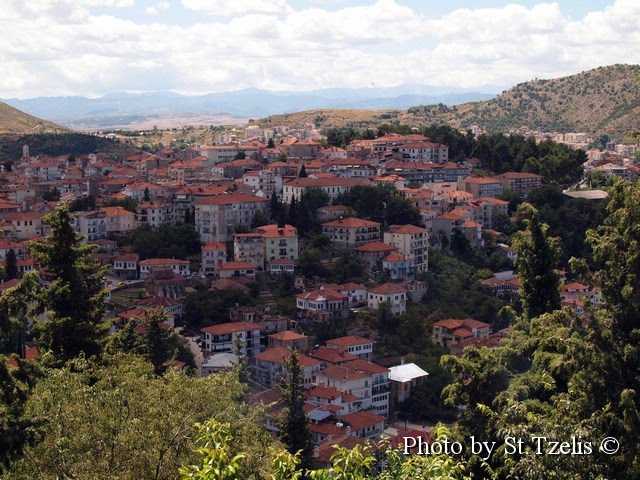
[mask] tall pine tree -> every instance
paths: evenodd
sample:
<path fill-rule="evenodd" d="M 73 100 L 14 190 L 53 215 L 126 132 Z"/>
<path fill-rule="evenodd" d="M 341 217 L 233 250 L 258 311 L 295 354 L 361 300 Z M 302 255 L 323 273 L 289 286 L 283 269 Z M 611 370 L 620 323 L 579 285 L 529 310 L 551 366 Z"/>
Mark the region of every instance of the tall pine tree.
<path fill-rule="evenodd" d="M 520 206 L 519 213 L 527 217 L 525 221 L 529 232 L 519 232 L 514 241 L 514 249 L 517 254 L 517 268 L 520 281 L 520 295 L 525 316 L 531 318 L 560 309 L 559 279 L 556 269 L 559 252 L 559 240 L 547 236 L 548 226 L 541 222 L 538 211 L 531 205 L 525 203 Z"/>
<path fill-rule="evenodd" d="M 288 377 L 282 379 L 280 387 L 286 408 L 281 427 L 283 432 L 282 440 L 290 453 L 300 452 L 300 469 L 307 470 L 312 467 L 313 449 L 307 416 L 304 410 L 304 373 L 297 352 L 292 350 L 290 355 L 285 360 L 285 367 Z"/>
<path fill-rule="evenodd" d="M 17 259 L 16 254 L 14 249 L 10 249 L 7 253 L 6 257 L 5 274 L 5 279 L 10 280 L 18 277 Z"/>
<path fill-rule="evenodd" d="M 42 242 L 33 242 L 28 244 L 29 251 L 35 259 L 40 271 L 50 278 L 50 285 L 36 292 L 35 297 L 39 310 L 46 314 L 46 320 L 36 322 L 34 329 L 41 348 L 51 351 L 57 360 L 65 361 L 77 356 L 82 352 L 89 357 L 100 352 L 102 339 L 108 329 L 108 324 L 103 322 L 105 293 L 102 287 L 103 276 L 107 269 L 92 261 L 91 254 L 98 246 L 82 243 L 82 237 L 74 231 L 71 225 L 71 216 L 66 205 L 63 204 L 43 219 L 51 227 L 52 233 Z"/>

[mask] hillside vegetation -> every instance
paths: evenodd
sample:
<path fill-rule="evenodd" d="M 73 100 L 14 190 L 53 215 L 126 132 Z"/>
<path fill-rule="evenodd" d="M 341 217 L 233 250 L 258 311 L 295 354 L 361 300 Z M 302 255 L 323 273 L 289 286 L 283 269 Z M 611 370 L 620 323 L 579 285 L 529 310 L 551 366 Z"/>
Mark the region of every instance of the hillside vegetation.
<path fill-rule="evenodd" d="M 0 134 L 29 134 L 52 133 L 69 132 L 70 130 L 51 122 L 32 116 L 10 106 L 0 101 Z"/>
<path fill-rule="evenodd" d="M 522 83 L 506 91 L 491 101 L 462 105 L 455 114 L 455 121 L 463 128 L 474 124 L 481 125 L 490 131 L 506 131 L 523 125 L 548 131 L 549 130 L 622 133 L 638 126 L 640 115 L 640 65 L 613 65 L 588 71 L 575 75 L 549 80 L 538 80 Z"/>
<path fill-rule="evenodd" d="M 338 127 L 369 128 L 388 123 L 404 124 L 416 127 L 435 124 L 448 124 L 455 127 L 465 129 L 473 125 L 481 126 L 490 132 L 504 132 L 523 126 L 549 131 L 556 130 L 568 132 L 583 131 L 589 133 L 601 132 L 623 134 L 640 126 L 640 65 L 612 65 L 565 77 L 547 80 L 535 80 L 519 84 L 491 100 L 448 106 L 443 104 L 412 107 L 405 111 L 332 110 L 317 110 L 267 117 L 254 122 L 265 127 L 286 124 L 314 123 L 321 128 Z"/>
<path fill-rule="evenodd" d="M 373 127 L 385 123 L 389 123 L 400 118 L 405 115 L 405 111 L 397 110 L 367 110 L 345 109 L 322 109 L 320 110 L 310 110 L 271 116 L 256 120 L 250 120 L 249 124 L 256 124 L 262 127 L 267 128 L 285 124 L 300 125 L 307 123 L 312 123 L 321 128 L 337 126 L 347 126 L 357 128 L 364 128 Z"/>

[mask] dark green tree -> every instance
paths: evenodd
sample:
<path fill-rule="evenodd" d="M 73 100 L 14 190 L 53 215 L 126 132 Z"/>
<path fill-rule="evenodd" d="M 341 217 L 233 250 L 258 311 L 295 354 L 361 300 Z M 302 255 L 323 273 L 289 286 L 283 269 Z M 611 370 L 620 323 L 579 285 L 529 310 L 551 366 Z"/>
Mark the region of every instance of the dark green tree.
<path fill-rule="evenodd" d="M 513 243 L 514 249 L 517 254 L 517 270 L 521 282 L 520 295 L 525 316 L 529 318 L 533 318 L 560 308 L 559 283 L 558 275 L 556 270 L 559 253 L 559 240 L 547 236 L 548 226 L 541 222 L 538 211 L 531 205 L 526 203 L 521 205 L 518 211 L 521 215 L 526 215 L 527 232 L 518 232 Z"/>
<path fill-rule="evenodd" d="M 43 200 L 48 202 L 51 201 L 58 201 L 60 198 L 60 193 L 59 188 L 55 187 L 50 190 L 49 190 L 42 195 Z"/>
<path fill-rule="evenodd" d="M 267 149 L 268 148 L 272 149 L 275 148 L 275 144 L 273 138 L 269 138 L 267 145 Z"/>
<path fill-rule="evenodd" d="M 281 426 L 282 430 L 282 440 L 289 452 L 293 454 L 300 452 L 300 469 L 307 470 L 312 466 L 313 450 L 307 416 L 304 410 L 305 399 L 304 394 L 304 372 L 299 360 L 297 352 L 292 350 L 290 355 L 285 360 L 286 378 L 281 381 L 280 387 L 285 408 Z"/>
<path fill-rule="evenodd" d="M 33 424 L 31 419 L 23 415 L 29 392 L 29 384 L 25 381 L 23 368 L 27 368 L 22 361 L 14 357 L 13 361 L 19 365 L 17 369 L 9 366 L 7 357 L 0 355 L 0 475 L 11 461 L 22 454 L 24 448 L 33 438 Z"/>
<path fill-rule="evenodd" d="M 9 249 L 6 256 L 5 271 L 5 279 L 10 280 L 18 277 L 17 259 L 16 254 L 14 249 Z"/>
<path fill-rule="evenodd" d="M 299 178 L 304 178 L 308 177 L 306 170 L 305 164 L 304 166 L 303 164 L 299 172 Z"/>
<path fill-rule="evenodd" d="M 42 218 L 51 228 L 52 232 L 43 243 L 33 242 L 28 244 L 29 251 L 36 261 L 39 267 L 50 279 L 50 285 L 37 291 L 35 297 L 38 309 L 47 314 L 46 320 L 37 322 L 34 327 L 41 348 L 51 351 L 57 360 L 65 361 L 77 356 L 82 352 L 88 356 L 99 354 L 101 341 L 110 325 L 103 321 L 105 292 L 101 287 L 106 268 L 96 264 L 91 257 L 91 253 L 96 249 L 96 245 L 82 243 L 82 237 L 76 233 L 71 225 L 71 216 L 66 205 L 61 205 L 52 213 Z"/>
<path fill-rule="evenodd" d="M 292 225 L 297 225 L 298 221 L 298 210 L 297 206 L 298 202 L 295 196 L 296 195 L 293 195 L 291 201 L 288 211 L 288 223 Z"/>
<path fill-rule="evenodd" d="M 145 187 L 143 198 L 144 203 L 145 202 L 149 202 L 150 200 L 150 193 L 148 187 Z"/>
<path fill-rule="evenodd" d="M 274 191 L 270 198 L 270 218 L 272 222 L 277 222 L 280 217 L 280 210 L 282 206 L 275 191 Z"/>

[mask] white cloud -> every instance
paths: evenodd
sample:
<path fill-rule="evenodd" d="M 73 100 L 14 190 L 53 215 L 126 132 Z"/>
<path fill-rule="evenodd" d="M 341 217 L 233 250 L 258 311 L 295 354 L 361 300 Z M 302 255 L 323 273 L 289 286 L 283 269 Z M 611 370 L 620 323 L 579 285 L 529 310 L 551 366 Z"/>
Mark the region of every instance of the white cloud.
<path fill-rule="evenodd" d="M 227 16 L 253 14 L 257 13 L 262 14 L 278 14 L 290 12 L 292 9 L 285 0 L 182 0 L 182 4 L 185 8 L 206 13 L 210 15 L 221 16 Z"/>
<path fill-rule="evenodd" d="M 170 3 L 167 1 L 157 1 L 154 6 L 146 7 L 145 12 L 150 15 L 158 15 L 161 11 L 166 10 L 170 7 Z"/>
<path fill-rule="evenodd" d="M 431 20 L 395 0 L 379 0 L 366 6 L 346 7 L 331 11 L 318 7 L 294 10 L 283 0 L 182 0 L 186 6 L 208 14 L 192 25 L 141 23 L 115 17 L 127 10 L 113 10 L 108 16 L 94 13 L 95 6 L 128 6 L 130 0 L 34 0 L 27 2 L 12 0 L 0 12 L 0 72 L 0 97 L 54 95 L 97 95 L 116 90 L 172 90 L 195 93 L 249 87 L 296 90 L 342 86 L 363 87 L 373 82 L 378 86 L 411 83 L 471 87 L 491 84 L 505 86 L 536 77 L 553 77 L 611 63 L 640 63 L 640 1 L 618 0 L 607 8 L 572 20 L 557 3 L 541 3 L 530 8 L 514 4 L 495 9 L 457 10 Z M 145 3 L 158 12 L 169 6 L 166 0 Z M 228 16 L 214 15 L 219 11 L 239 13 Z"/>

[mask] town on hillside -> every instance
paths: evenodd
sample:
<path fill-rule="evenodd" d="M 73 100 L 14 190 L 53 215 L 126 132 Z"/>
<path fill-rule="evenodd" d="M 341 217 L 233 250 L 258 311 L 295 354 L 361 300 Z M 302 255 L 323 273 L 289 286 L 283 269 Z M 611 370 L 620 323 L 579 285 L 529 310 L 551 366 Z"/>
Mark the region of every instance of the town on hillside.
<path fill-rule="evenodd" d="M 265 426 L 276 438 L 282 432 L 274 418 L 283 407 L 280 385 L 287 380 L 287 361 L 295 350 L 303 371 L 304 405 L 318 464 L 330 465 L 334 445 L 351 447 L 366 441 L 420 435 L 428 439 L 432 424 L 454 420 L 456 411 L 439 400 L 446 374 L 438 363 L 443 354 L 461 355 L 466 347 L 496 347 L 509 335 L 510 311 L 519 311 L 519 282 L 514 234 L 526 230 L 517 205 L 527 200 L 537 206 L 556 235 L 573 240 L 560 255 L 565 262 L 582 249 L 586 222 L 579 236 L 557 212 L 570 216 L 579 203 L 561 191 L 608 187 L 614 177 L 636 179 L 640 173 L 634 146 L 578 133 L 552 137 L 549 132 L 517 131 L 523 136 L 506 146 L 489 144 L 464 132 L 451 133 L 469 141 L 469 150 L 417 132 L 380 132 L 372 138 L 354 138 L 343 146 L 333 145 L 312 125 L 265 128 L 253 125 L 221 132 L 215 144 L 164 148 L 119 155 L 102 152 L 80 155 L 31 155 L 27 144 L 21 157 L 4 159 L 0 176 L 0 260 L 4 276 L 0 291 L 7 292 L 32 271 L 45 286 L 52 280 L 29 245 L 45 242 L 52 232 L 51 213 L 64 204 L 70 212 L 70 227 L 93 247 L 91 259 L 106 270 L 101 281 L 106 292 L 104 321 L 111 336 L 130 328 L 135 335 L 146 335 L 151 317 L 160 315 L 162 329 L 173 334 L 178 347 L 167 352 L 156 368 L 189 370 L 200 376 L 216 375 L 246 361 L 251 401 L 269 406 Z M 602 303 L 600 290 L 559 269 L 561 303 L 584 317 L 588 303 Z M 20 356 L 36 363 L 41 351 L 31 331 L 26 331 Z M 596 199 L 581 209 L 602 208 Z"/>

